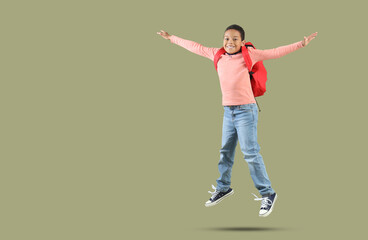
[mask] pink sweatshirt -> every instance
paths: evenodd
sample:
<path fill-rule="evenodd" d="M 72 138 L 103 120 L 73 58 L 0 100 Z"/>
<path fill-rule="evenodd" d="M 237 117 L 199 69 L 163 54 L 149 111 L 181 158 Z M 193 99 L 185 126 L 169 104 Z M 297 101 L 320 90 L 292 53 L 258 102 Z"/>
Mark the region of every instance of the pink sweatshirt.
<path fill-rule="evenodd" d="M 222 105 L 226 106 L 231 105 L 242 105 L 256 102 L 252 91 L 248 68 L 246 67 L 244 59 L 241 53 L 233 55 L 225 54 L 220 57 L 218 64 L 218 73 L 222 95 Z M 253 65 L 258 61 L 279 58 L 303 47 L 301 41 L 289 45 L 267 50 L 248 48 L 249 54 Z M 171 35 L 170 41 L 194 53 L 210 59 L 210 60 L 214 61 L 214 57 L 216 53 L 220 48 L 209 48 L 195 42 L 183 39 L 173 35 Z"/>

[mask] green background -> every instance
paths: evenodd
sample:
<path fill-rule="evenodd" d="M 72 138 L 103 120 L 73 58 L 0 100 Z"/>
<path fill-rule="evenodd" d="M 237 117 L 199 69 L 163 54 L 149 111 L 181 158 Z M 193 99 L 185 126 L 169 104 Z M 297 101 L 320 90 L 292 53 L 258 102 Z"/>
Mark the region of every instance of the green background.
<path fill-rule="evenodd" d="M 0 55 L 1 152 L 0 181 L 1 187 L 0 238 L 5 240 L 36 239 L 244 239 L 342 239 L 363 235 L 366 221 L 366 194 L 367 79 L 366 74 L 367 35 L 364 25 L 367 21 L 365 1 L 133 1 L 0 1 L 1 44 Z M 258 218 L 259 202 L 254 202 L 251 193 L 257 193 L 238 145 L 232 179 L 233 196 L 214 208 L 205 208 L 204 203 L 210 196 L 207 192 L 218 177 L 217 165 L 221 140 L 222 115 L 221 94 L 217 75 L 212 62 L 171 43 L 155 33 L 161 29 L 183 38 L 195 41 L 209 47 L 221 47 L 224 29 L 231 24 L 239 24 L 246 30 L 246 41 L 252 41 L 258 49 L 268 49 L 296 42 L 317 31 L 319 35 L 308 46 L 279 59 L 265 61 L 269 79 L 267 94 L 259 99 L 261 109 L 258 132 L 261 149 L 271 181 L 279 197 L 273 213 L 267 218 Z"/>

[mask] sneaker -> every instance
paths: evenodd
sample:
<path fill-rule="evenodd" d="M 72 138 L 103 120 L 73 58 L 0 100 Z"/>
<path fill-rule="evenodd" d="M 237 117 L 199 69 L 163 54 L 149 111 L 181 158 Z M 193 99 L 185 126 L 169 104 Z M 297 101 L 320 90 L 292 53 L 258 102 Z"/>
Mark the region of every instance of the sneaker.
<path fill-rule="evenodd" d="M 277 194 L 275 193 L 266 197 L 260 198 L 259 198 L 254 194 L 252 194 L 256 197 L 254 200 L 258 201 L 262 200 L 261 205 L 259 213 L 260 218 L 261 217 L 266 217 L 271 214 L 272 210 L 273 210 L 274 204 L 277 198 Z"/>
<path fill-rule="evenodd" d="M 212 184 L 212 188 L 216 191 L 212 192 L 208 191 L 212 196 L 205 204 L 206 208 L 207 207 L 213 206 L 217 204 L 221 201 L 234 193 L 233 189 L 229 188 L 229 190 L 225 192 L 221 192 L 217 190 L 216 189 Z"/>

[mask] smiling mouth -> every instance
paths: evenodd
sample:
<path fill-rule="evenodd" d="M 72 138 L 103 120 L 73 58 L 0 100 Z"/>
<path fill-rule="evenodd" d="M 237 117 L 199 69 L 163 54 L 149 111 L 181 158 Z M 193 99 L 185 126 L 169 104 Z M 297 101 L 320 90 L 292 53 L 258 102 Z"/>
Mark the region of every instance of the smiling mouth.
<path fill-rule="evenodd" d="M 227 46 L 228 49 L 234 49 L 236 47 L 234 46 Z"/>

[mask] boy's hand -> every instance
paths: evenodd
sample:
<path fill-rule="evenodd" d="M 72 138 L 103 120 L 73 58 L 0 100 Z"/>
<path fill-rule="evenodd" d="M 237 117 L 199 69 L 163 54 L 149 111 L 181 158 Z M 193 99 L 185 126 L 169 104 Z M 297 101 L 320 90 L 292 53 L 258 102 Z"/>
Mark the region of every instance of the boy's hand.
<path fill-rule="evenodd" d="M 170 39 L 171 35 L 170 35 L 166 32 L 162 30 L 159 32 L 156 33 L 162 36 L 162 37 L 166 39 Z"/>
<path fill-rule="evenodd" d="M 304 36 L 304 40 L 302 42 L 303 47 L 307 46 L 311 40 L 312 40 L 316 37 L 318 32 L 316 32 L 307 37 Z"/>

